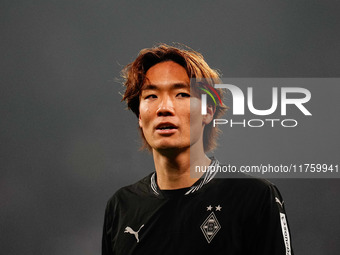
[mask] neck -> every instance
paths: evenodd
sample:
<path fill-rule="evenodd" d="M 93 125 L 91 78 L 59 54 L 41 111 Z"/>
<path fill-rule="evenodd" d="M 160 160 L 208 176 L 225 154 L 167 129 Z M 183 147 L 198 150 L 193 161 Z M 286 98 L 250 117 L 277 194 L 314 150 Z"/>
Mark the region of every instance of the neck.
<path fill-rule="evenodd" d="M 190 169 L 193 170 L 195 166 L 208 166 L 211 161 L 205 154 L 202 145 L 198 150 L 194 145 L 189 148 L 181 150 L 169 151 L 170 150 L 165 151 L 153 150 L 153 156 L 156 170 L 157 174 L 157 184 L 161 190 L 171 190 L 175 189 L 186 188 L 191 186 L 204 174 L 195 175 L 195 177 L 190 176 Z"/>

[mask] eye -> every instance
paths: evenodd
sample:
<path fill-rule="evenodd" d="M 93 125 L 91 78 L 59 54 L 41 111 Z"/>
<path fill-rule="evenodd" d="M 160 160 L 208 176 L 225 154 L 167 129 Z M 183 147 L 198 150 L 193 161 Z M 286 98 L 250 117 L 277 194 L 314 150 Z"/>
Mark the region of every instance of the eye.
<path fill-rule="evenodd" d="M 149 94 L 151 95 L 147 95 L 144 99 L 153 99 L 158 97 L 154 94 Z"/>
<path fill-rule="evenodd" d="M 181 92 L 183 93 L 179 93 L 178 92 L 177 97 L 183 98 L 181 97 L 190 97 L 190 95 L 191 94 L 187 93 Z"/>

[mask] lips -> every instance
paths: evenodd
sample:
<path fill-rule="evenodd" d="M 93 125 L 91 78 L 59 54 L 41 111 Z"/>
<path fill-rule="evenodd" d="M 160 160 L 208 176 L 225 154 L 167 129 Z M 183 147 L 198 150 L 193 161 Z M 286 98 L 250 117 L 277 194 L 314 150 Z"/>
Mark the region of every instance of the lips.
<path fill-rule="evenodd" d="M 156 130 L 169 130 L 178 129 L 178 128 L 175 124 L 168 122 L 164 123 L 161 123 L 156 126 Z"/>
<path fill-rule="evenodd" d="M 161 123 L 156 126 L 156 130 L 155 130 L 157 134 L 164 136 L 170 136 L 176 133 L 178 129 L 178 128 L 175 124 L 168 122 L 164 122 L 162 123 Z"/>

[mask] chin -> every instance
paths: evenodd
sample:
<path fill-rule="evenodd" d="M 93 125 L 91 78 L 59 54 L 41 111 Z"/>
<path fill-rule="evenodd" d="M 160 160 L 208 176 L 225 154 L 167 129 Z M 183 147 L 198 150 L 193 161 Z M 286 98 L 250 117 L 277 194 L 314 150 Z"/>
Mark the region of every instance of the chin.
<path fill-rule="evenodd" d="M 153 147 L 154 150 L 159 151 L 174 151 L 178 150 L 181 151 L 185 148 L 191 146 L 185 146 L 182 144 L 177 144 L 161 143 L 163 144 L 158 144 L 158 145 Z"/>
<path fill-rule="evenodd" d="M 158 145 L 154 147 L 154 149 L 159 150 L 174 149 L 178 148 L 179 146 L 172 144 L 158 144 Z"/>

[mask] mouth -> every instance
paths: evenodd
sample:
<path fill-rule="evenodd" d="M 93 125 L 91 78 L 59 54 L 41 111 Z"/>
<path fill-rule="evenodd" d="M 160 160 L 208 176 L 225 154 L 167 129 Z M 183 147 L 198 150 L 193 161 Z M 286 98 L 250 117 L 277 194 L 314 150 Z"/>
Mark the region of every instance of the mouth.
<path fill-rule="evenodd" d="M 177 126 L 171 123 L 162 123 L 156 126 L 156 130 L 158 133 L 169 134 L 174 133 L 178 128 Z"/>

